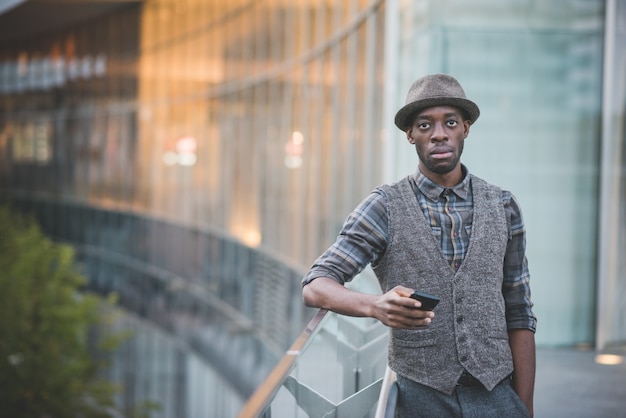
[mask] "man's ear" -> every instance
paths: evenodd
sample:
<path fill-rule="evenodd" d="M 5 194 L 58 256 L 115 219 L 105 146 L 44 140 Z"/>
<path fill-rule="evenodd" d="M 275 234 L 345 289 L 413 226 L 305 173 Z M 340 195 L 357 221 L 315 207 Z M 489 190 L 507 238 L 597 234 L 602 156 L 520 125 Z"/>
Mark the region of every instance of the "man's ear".
<path fill-rule="evenodd" d="M 469 120 L 465 120 L 463 121 L 464 127 L 464 138 L 468 138 L 467 137 L 469 134 L 470 129 L 471 125 L 471 123 Z"/>
<path fill-rule="evenodd" d="M 410 144 L 415 144 L 415 140 L 411 137 L 411 130 L 409 127 L 406 132 L 407 139 Z"/>

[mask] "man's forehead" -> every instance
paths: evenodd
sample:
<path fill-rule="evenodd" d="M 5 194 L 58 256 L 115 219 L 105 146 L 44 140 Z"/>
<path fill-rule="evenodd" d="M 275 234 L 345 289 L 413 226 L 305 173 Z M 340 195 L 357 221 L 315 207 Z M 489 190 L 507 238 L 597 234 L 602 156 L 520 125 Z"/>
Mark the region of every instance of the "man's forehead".
<path fill-rule="evenodd" d="M 453 106 L 432 106 L 434 107 L 429 107 L 419 110 L 414 117 L 419 118 L 429 118 L 434 116 L 434 114 L 442 113 L 445 116 L 461 116 L 463 115 L 462 111 L 458 108 Z"/>

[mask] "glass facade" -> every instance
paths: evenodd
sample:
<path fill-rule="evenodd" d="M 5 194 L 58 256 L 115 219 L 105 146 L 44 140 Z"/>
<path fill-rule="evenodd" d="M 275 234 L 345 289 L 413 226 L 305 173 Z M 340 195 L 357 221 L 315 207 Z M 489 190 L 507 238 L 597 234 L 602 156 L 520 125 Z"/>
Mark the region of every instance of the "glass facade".
<path fill-rule="evenodd" d="M 249 1 L 189 1 L 150 1 L 42 40 L 5 46 L 2 51 L 3 132 L 12 151 L 2 153 L 7 173 L 2 179 L 6 188 L 51 194 L 113 208 L 130 210 L 193 225 L 214 229 L 249 246 L 266 250 L 288 263 L 304 266 L 333 238 L 344 217 L 356 201 L 379 182 L 381 168 L 375 157 L 381 153 L 380 120 L 369 116 L 381 112 L 383 25 L 381 1 L 320 2 Z"/>
<path fill-rule="evenodd" d="M 126 353 L 134 359 L 162 344 L 170 369 L 164 374 L 182 376 L 187 389 L 199 382 L 192 362 L 225 366 L 212 371 L 226 380 L 224 416 L 245 399 L 302 329 L 312 312 L 302 307 L 299 279 L 312 262 L 334 239 L 349 211 L 376 186 L 415 172 L 418 158 L 392 122 L 412 81 L 425 73 L 446 72 L 456 76 L 482 111 L 465 146 L 464 161 L 472 173 L 512 191 L 522 204 L 528 232 L 528 254 L 538 326 L 537 343 L 544 346 L 610 344 L 626 340 L 623 299 L 626 282 L 623 256 L 625 247 L 624 56 L 625 0 L 500 1 L 496 0 L 350 0 L 341 2 L 298 0 L 147 0 L 143 2 L 121 2 L 114 8 L 45 31 L 8 40 L 2 25 L 25 5 L 0 13 L 0 199 L 37 215 L 48 234 L 76 245 L 95 290 L 119 292 L 122 307 L 142 319 L 123 322 L 139 334 Z M 165 386 L 134 391 L 158 397 L 181 417 L 203 402 L 187 391 L 184 405 L 166 396 Z M 232 344 L 252 353 L 238 368 L 225 361 Z M 378 291 L 369 270 L 358 283 L 367 291 Z M 212 341 L 201 340 L 205 320 L 211 324 Z M 145 324 L 157 325 L 164 334 L 146 335 Z M 156 372 L 148 362 L 140 364 L 147 377 Z M 258 370 L 246 383 L 245 370 Z M 329 345 L 343 346 L 340 337 Z M 111 375 L 122 376 L 117 365 Z"/>
<path fill-rule="evenodd" d="M 213 391 L 216 381 L 196 381 L 186 365 L 199 359 L 228 384 L 220 386 L 224 408 L 210 411 L 217 416 L 230 416 L 259 384 L 312 314 L 301 302 L 299 280 L 306 265 L 333 239 L 346 214 L 379 180 L 382 167 L 375 162 L 382 149 L 379 114 L 382 104 L 384 17 L 381 1 L 317 2 L 257 1 L 132 1 L 96 18 L 65 25 L 43 36 L 25 37 L 0 44 L 0 186 L 3 200 L 37 216 L 45 231 L 57 239 L 73 243 L 95 291 L 117 293 L 136 337 L 119 355 L 110 375 L 124 385 L 124 403 L 156 400 L 163 408 L 162 416 L 196 416 L 193 395 Z M 144 327 L 146 321 L 164 331 L 153 335 Z M 146 383 L 156 376 L 182 383 Z"/>
<path fill-rule="evenodd" d="M 141 55 L 139 59 L 138 169 L 134 203 L 141 209 L 166 217 L 216 228 L 250 246 L 263 249 L 300 266 L 308 264 L 320 249 L 334 238 L 338 225 L 337 213 L 346 213 L 356 200 L 376 184 L 380 170 L 374 159 L 380 151 L 379 120 L 368 116 L 380 111 L 383 25 L 377 2 L 287 2 L 283 1 L 243 2 L 187 2 L 171 2 L 145 2 L 141 23 Z"/>
<path fill-rule="evenodd" d="M 178 340 L 151 322 L 121 312 L 114 316 L 118 319 L 110 328 L 124 332 L 132 328 L 133 334 L 110 358 L 111 367 L 107 374 L 108 378 L 121 384 L 124 389 L 117 396 L 116 402 L 125 410 L 129 411 L 141 404 L 145 405 L 150 404 L 158 408 L 151 416 L 175 417 L 206 417 L 213 416 L 234 417 L 241 408 L 242 402 L 235 388 L 202 358 L 191 352 Z"/>
<path fill-rule="evenodd" d="M 398 78 L 399 91 L 405 92 L 418 74 L 437 72 L 451 73 L 459 79 L 467 95 L 481 107 L 481 116 L 471 130 L 464 152 L 464 161 L 471 172 L 514 193 L 522 206 L 528 234 L 528 254 L 535 311 L 539 319 L 537 342 L 546 345 L 590 344 L 594 342 L 597 231 L 604 13 L 604 1 L 505 2 L 484 0 L 472 2 L 442 1 L 399 2 L 396 27 L 400 27 L 396 71 L 388 76 Z M 398 146 L 392 159 L 402 161 L 394 175 L 399 176 L 415 170 L 415 155 L 408 156 L 402 134 L 398 134 Z M 403 98 L 399 93 L 394 108 L 401 106 Z"/>

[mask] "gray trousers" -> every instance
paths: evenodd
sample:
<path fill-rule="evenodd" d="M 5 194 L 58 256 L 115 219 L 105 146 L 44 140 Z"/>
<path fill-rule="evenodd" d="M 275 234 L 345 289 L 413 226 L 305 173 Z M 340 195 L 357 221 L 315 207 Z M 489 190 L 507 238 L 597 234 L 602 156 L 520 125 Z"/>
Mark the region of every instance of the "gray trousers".
<path fill-rule="evenodd" d="M 495 387 L 492 391 L 487 391 L 483 386 L 458 386 L 451 396 L 415 382 L 402 376 L 397 376 L 398 394 L 396 414 L 396 418 L 416 418 L 420 417 L 437 418 L 450 418 L 454 417 L 463 418 L 491 418 L 529 418 L 529 413 L 525 405 L 513 389 L 510 380 L 506 379 Z"/>

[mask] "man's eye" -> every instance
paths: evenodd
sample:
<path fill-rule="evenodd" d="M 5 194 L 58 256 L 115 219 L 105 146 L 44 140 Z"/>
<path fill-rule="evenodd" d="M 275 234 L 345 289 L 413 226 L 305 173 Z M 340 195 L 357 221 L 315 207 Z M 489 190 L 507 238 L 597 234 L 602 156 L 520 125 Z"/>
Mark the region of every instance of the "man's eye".
<path fill-rule="evenodd" d="M 423 122 L 425 123 L 421 123 L 417 126 L 421 129 L 427 129 L 431 126 L 429 125 L 431 124 Z"/>
<path fill-rule="evenodd" d="M 455 120 L 449 120 L 448 122 L 447 120 L 447 125 L 451 127 L 453 127 L 457 125 L 459 123 Z"/>

